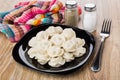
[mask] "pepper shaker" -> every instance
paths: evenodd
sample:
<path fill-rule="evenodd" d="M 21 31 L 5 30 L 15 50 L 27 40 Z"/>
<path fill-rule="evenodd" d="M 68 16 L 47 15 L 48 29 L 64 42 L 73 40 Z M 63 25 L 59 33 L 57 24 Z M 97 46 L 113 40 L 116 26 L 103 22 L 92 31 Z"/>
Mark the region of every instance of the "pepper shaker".
<path fill-rule="evenodd" d="M 96 30 L 97 14 L 96 13 L 96 5 L 93 3 L 88 3 L 84 6 L 84 10 L 83 23 L 83 29 L 89 31 L 87 32 L 92 32 Z"/>
<path fill-rule="evenodd" d="M 71 1 L 67 1 L 65 4 L 65 24 L 68 25 L 75 27 L 78 27 L 78 15 L 77 2 L 73 0 L 69 0 Z"/>

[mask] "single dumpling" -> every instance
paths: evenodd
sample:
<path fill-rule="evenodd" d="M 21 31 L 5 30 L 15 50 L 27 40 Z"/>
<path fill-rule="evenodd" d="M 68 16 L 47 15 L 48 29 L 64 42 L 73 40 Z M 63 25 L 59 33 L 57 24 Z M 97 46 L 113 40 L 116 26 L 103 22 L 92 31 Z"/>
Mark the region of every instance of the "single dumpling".
<path fill-rule="evenodd" d="M 47 33 L 48 32 L 42 31 L 41 31 L 36 34 L 36 38 L 41 41 L 42 40 L 48 40 L 49 36 Z"/>
<path fill-rule="evenodd" d="M 76 37 L 76 34 L 73 29 L 69 28 L 67 28 L 63 30 L 62 35 L 67 39 L 65 40 L 69 40 Z"/>
<path fill-rule="evenodd" d="M 73 51 L 73 53 L 75 57 L 79 57 L 83 56 L 86 52 L 86 48 L 82 47 L 78 47 L 74 53 Z"/>
<path fill-rule="evenodd" d="M 48 48 L 51 46 L 51 42 L 48 40 L 43 40 L 39 42 L 35 47 L 36 48 L 38 48 L 41 52 L 46 53 Z"/>
<path fill-rule="evenodd" d="M 58 46 L 62 46 L 62 45 L 65 41 L 65 37 L 59 34 L 55 34 L 51 39 L 50 41 L 51 41 L 53 45 Z"/>
<path fill-rule="evenodd" d="M 63 58 L 64 58 L 66 62 L 70 62 L 70 61 L 74 60 L 74 55 L 71 53 L 66 52 L 65 54 L 64 52 Z"/>
<path fill-rule="evenodd" d="M 50 37 L 54 35 L 55 33 L 56 35 L 56 30 L 54 26 L 50 26 L 47 30 L 46 28 L 47 35 L 48 33 Z"/>
<path fill-rule="evenodd" d="M 28 43 L 29 46 L 31 47 L 35 47 L 39 42 L 36 37 L 32 37 Z"/>
<path fill-rule="evenodd" d="M 69 40 L 63 43 L 63 49 L 67 52 L 74 52 L 76 49 L 76 43 L 75 39 L 70 39 L 72 40 Z"/>
<path fill-rule="evenodd" d="M 60 26 L 56 26 L 58 27 L 55 27 L 56 33 L 60 34 L 64 31 L 63 30 Z"/>
<path fill-rule="evenodd" d="M 54 57 L 56 58 L 51 58 L 49 62 L 47 63 L 51 66 L 54 67 L 59 67 L 65 64 L 65 59 L 64 59 L 61 57 Z"/>
<path fill-rule="evenodd" d="M 28 54 L 30 58 L 34 58 L 36 55 L 36 54 L 40 53 L 38 49 L 34 48 L 30 48 L 27 53 L 28 53 Z"/>
<path fill-rule="evenodd" d="M 85 44 L 85 40 L 80 38 L 75 38 L 77 46 L 78 47 L 86 45 Z"/>
<path fill-rule="evenodd" d="M 57 46 L 52 46 L 48 48 L 47 53 L 50 57 L 55 57 L 62 56 L 64 52 L 64 50 Z"/>
<path fill-rule="evenodd" d="M 38 62 L 42 65 L 46 64 L 50 59 L 50 58 L 47 54 L 43 54 L 37 53 L 35 57 L 35 60 L 36 58 Z"/>

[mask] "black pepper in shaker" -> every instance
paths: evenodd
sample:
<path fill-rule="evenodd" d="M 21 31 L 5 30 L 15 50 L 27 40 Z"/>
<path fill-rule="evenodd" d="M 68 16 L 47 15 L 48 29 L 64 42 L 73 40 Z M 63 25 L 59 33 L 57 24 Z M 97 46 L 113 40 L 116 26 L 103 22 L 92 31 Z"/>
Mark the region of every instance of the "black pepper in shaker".
<path fill-rule="evenodd" d="M 65 24 L 68 25 L 75 27 L 78 27 L 78 15 L 77 2 L 75 1 L 70 1 L 72 0 L 68 1 L 65 3 Z"/>

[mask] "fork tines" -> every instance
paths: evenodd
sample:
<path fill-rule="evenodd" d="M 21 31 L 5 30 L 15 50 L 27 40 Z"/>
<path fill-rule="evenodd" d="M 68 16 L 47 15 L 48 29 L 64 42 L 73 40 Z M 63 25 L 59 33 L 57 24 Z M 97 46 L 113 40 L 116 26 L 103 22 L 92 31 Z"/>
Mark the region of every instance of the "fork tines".
<path fill-rule="evenodd" d="M 101 33 L 106 33 L 110 34 L 111 24 L 112 20 L 110 19 L 104 19 L 102 26 Z"/>

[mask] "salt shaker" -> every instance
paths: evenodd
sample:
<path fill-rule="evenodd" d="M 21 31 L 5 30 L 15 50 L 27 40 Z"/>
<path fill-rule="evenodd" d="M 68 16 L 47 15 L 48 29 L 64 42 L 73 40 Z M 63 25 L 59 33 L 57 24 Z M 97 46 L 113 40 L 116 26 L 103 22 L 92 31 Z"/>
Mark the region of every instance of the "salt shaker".
<path fill-rule="evenodd" d="M 67 1 L 65 4 L 65 24 L 68 25 L 75 27 L 78 27 L 78 15 L 77 2 L 73 0 L 69 0 L 71 1 Z"/>
<path fill-rule="evenodd" d="M 96 30 L 97 14 L 96 13 L 96 5 L 93 3 L 88 3 L 84 6 L 84 10 L 83 23 L 83 29 L 87 30 L 88 32 L 92 32 Z"/>

